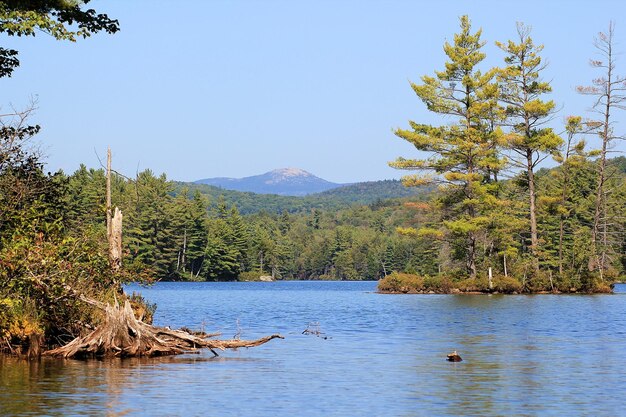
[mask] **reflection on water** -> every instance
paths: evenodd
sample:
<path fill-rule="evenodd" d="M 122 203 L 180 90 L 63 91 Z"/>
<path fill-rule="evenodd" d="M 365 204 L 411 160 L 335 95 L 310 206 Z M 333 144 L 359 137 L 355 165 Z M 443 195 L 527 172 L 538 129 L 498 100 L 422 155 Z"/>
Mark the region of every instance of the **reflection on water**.
<path fill-rule="evenodd" d="M 592 296 L 505 296 L 381 295 L 374 293 L 375 283 L 297 282 L 273 283 L 204 283 L 200 284 L 162 283 L 142 291 L 148 299 L 159 304 L 155 320 L 159 324 L 175 326 L 187 325 L 220 331 L 228 338 L 241 329 L 245 339 L 281 331 L 287 338 L 257 348 L 226 352 L 216 359 L 209 353 L 166 358 L 87 361 L 44 359 L 35 363 L 0 356 L 0 415 L 120 415 L 181 416 L 195 415 L 254 416 L 268 415 L 331 416 L 381 415 L 390 416 L 475 415 L 621 415 L 623 399 L 615 390 L 626 385 L 626 375 L 614 362 L 626 354 L 626 295 Z M 327 339 L 301 334 L 310 322 L 318 322 Z M 445 355 L 455 349 L 463 356 L 463 363 L 446 363 Z"/>

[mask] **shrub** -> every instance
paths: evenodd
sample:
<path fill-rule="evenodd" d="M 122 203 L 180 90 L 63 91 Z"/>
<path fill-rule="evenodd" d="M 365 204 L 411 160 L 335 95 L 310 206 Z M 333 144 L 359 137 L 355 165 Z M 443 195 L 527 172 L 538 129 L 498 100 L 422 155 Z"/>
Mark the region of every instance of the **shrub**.
<path fill-rule="evenodd" d="M 20 354 L 25 353 L 36 356 L 41 344 L 44 332 L 34 304 L 30 299 L 16 299 L 7 297 L 0 299 L 0 338 L 4 339 L 7 343 L 3 345 L 3 349 L 11 349 L 12 353 Z"/>
<path fill-rule="evenodd" d="M 148 324 L 152 324 L 153 320 L 157 307 L 156 303 L 151 303 L 146 300 L 141 294 L 133 292 L 128 298 L 130 302 L 134 313 L 136 318 Z"/>
<path fill-rule="evenodd" d="M 542 270 L 536 271 L 529 272 L 524 284 L 525 289 L 530 292 L 533 293 L 552 290 L 552 286 L 550 283 L 550 275 L 549 271 Z M 555 278 L 553 275 L 553 284 L 556 288 L 555 282 Z"/>
<path fill-rule="evenodd" d="M 423 291 L 424 287 L 424 279 L 417 275 L 394 272 L 393 273 L 380 280 L 378 284 L 378 290 L 382 292 L 399 292 L 403 293 Z"/>
<path fill-rule="evenodd" d="M 238 276 L 238 281 L 259 281 L 261 275 L 265 275 L 262 272 L 258 271 L 247 271 L 245 272 L 241 272 Z"/>
<path fill-rule="evenodd" d="M 449 293 L 454 286 L 452 282 L 449 278 L 445 277 L 437 276 L 429 277 L 424 278 L 423 282 L 424 290 L 428 291 L 432 291 L 438 293 Z"/>
<path fill-rule="evenodd" d="M 493 291 L 509 294 L 515 292 L 521 292 L 522 288 L 522 285 L 520 281 L 512 277 L 508 276 L 497 275 L 493 277 L 492 281 L 493 283 Z"/>
<path fill-rule="evenodd" d="M 463 292 L 489 292 L 488 278 L 484 277 L 476 277 L 474 278 L 468 278 L 463 280 L 456 283 L 456 287 Z"/>

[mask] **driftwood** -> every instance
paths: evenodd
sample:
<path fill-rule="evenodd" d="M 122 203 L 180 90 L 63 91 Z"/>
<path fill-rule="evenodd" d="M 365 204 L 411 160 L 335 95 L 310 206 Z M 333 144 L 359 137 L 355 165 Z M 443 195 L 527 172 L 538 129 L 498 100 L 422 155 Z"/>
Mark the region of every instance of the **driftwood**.
<path fill-rule="evenodd" d="M 147 324 L 135 318 L 130 304 L 127 300 L 123 307 L 92 303 L 104 309 L 105 317 L 104 323 L 84 337 L 78 337 L 64 346 L 44 352 L 43 355 L 67 358 L 75 357 L 79 358 L 90 357 L 142 357 L 172 355 L 195 352 L 199 349 L 204 348 L 209 349 L 214 355 L 218 356 L 216 350 L 220 350 L 259 346 L 275 338 L 284 338 L 277 334 L 254 340 L 219 340 L 207 339 L 208 335 L 198 336 L 185 331 L 153 326 Z"/>

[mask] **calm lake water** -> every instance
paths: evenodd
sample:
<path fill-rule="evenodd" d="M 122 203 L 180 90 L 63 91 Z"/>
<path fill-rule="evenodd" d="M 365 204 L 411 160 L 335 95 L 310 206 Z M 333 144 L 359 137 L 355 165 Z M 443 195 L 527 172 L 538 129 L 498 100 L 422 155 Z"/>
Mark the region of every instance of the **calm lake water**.
<path fill-rule="evenodd" d="M 524 416 L 568 415 L 611 416 L 626 415 L 626 369 L 626 285 L 618 285 L 614 295 L 580 296 L 376 295 L 376 282 L 278 282 L 270 283 L 160 283 L 150 288 L 130 286 L 158 305 L 155 324 L 220 330 L 227 339 L 239 332 L 245 340 L 280 332 L 286 340 L 274 340 L 260 347 L 225 352 L 215 359 L 210 352 L 158 359 L 90 361 L 46 360 L 31 363 L 10 358 L 0 358 L 0 415 L 215 416 L 425 416 L 491 415 Z M 310 323 L 318 323 L 324 337 L 301 334 Z M 458 363 L 445 362 L 446 354 L 456 349 L 465 361 Z"/>

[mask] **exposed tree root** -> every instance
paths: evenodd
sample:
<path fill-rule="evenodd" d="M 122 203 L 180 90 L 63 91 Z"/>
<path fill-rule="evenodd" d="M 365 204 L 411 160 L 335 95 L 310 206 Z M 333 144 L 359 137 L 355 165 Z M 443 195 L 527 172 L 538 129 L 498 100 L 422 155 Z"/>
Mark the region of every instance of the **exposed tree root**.
<path fill-rule="evenodd" d="M 78 337 L 64 346 L 44 352 L 43 355 L 68 358 L 73 357 L 132 357 L 173 355 L 194 352 L 202 348 L 210 349 L 217 357 L 217 349 L 221 350 L 245 347 L 253 347 L 261 345 L 275 338 L 284 338 L 277 334 L 254 340 L 215 340 L 207 339 L 208 335 L 198 336 L 185 331 L 152 326 L 136 319 L 133 313 L 130 303 L 126 300 L 124 307 L 105 305 L 98 306 L 104 309 L 105 317 L 105 322 L 90 333 L 83 337 Z"/>

